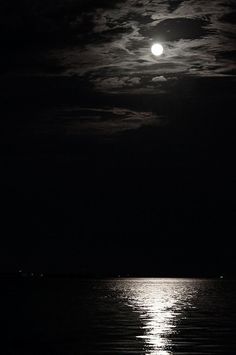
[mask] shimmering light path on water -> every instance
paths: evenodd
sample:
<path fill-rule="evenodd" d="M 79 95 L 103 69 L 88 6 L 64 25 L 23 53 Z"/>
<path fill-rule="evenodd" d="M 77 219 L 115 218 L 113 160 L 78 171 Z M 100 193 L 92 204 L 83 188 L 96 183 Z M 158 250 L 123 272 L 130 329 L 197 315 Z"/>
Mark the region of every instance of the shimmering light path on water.
<path fill-rule="evenodd" d="M 87 354 L 126 355 L 136 354 L 149 355 L 231 355 L 236 354 L 236 285 L 234 281 L 216 280 L 172 279 L 110 279 L 105 280 L 51 279 L 39 280 L 34 282 L 22 281 L 14 286 L 13 282 L 5 286 L 7 301 L 1 303 L 1 311 L 2 321 L 6 326 L 7 333 L 4 337 L 3 350 L 11 355 L 59 355 L 83 355 Z"/>
<path fill-rule="evenodd" d="M 143 341 L 143 353 L 153 355 L 196 354 L 226 354 L 236 348 L 236 342 L 234 339 L 235 326 L 232 320 L 236 319 L 236 304 L 234 299 L 235 291 L 235 284 L 214 280 L 174 279 L 123 279 L 110 281 L 105 284 L 114 292 L 114 296 L 130 308 L 132 312 L 138 315 L 139 322 L 136 326 L 140 328 L 135 337 Z M 135 346 L 130 351 L 135 351 Z M 125 327 L 125 321 L 123 325 Z"/>

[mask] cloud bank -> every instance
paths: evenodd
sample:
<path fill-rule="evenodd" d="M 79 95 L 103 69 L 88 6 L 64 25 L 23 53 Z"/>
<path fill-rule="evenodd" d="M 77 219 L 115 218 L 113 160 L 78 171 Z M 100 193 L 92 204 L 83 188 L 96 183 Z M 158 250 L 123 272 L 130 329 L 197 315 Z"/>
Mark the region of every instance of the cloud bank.
<path fill-rule="evenodd" d="M 234 1 L 180 0 L 138 0 L 108 1 L 97 2 L 93 1 L 59 0 L 41 1 L 37 0 L 16 2 L 12 0 L 4 0 L 0 6 L 0 23 L 2 30 L 0 38 L 2 46 L 13 46 L 15 42 L 24 44 L 27 49 L 26 53 L 22 58 L 22 50 L 17 52 L 17 62 L 13 70 L 25 73 L 40 75 L 51 75 L 76 76 L 88 82 L 96 91 L 113 93 L 130 92 L 151 91 L 155 92 L 160 85 L 182 76 L 207 77 L 217 77 L 234 76 L 236 69 L 235 61 L 236 57 L 235 43 L 236 31 L 235 19 L 236 7 Z M 150 51 L 151 44 L 159 40 L 165 48 L 164 55 L 157 58 L 153 57 Z M 9 66 L 7 59 L 4 65 Z"/>

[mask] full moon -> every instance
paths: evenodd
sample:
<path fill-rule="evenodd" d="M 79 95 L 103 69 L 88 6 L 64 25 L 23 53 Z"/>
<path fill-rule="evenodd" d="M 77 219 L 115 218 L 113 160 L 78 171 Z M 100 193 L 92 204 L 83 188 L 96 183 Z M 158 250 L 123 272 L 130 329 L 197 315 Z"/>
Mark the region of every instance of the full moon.
<path fill-rule="evenodd" d="M 163 54 L 164 50 L 163 46 L 161 44 L 157 43 L 155 44 L 153 44 L 151 48 L 151 51 L 153 55 L 157 56 L 161 56 Z"/>

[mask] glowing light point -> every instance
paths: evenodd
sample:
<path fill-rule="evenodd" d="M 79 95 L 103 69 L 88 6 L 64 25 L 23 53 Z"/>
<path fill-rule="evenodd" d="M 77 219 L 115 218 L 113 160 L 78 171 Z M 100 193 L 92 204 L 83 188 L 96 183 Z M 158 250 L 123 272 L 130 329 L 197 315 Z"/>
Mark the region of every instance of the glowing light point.
<path fill-rule="evenodd" d="M 163 46 L 159 43 L 155 43 L 157 44 L 153 44 L 151 48 L 151 51 L 154 56 L 161 56 L 163 54 L 164 50 Z"/>

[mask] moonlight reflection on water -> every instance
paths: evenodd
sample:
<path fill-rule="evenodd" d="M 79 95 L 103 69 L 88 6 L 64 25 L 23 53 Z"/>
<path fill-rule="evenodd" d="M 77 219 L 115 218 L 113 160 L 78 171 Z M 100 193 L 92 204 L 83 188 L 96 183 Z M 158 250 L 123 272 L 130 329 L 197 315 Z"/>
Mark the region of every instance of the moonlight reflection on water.
<path fill-rule="evenodd" d="M 46 280 L 34 283 L 30 282 L 22 283 L 22 291 L 19 299 L 18 291 L 14 293 L 14 289 L 8 287 L 8 295 L 11 305 L 20 301 L 21 306 L 17 312 L 13 313 L 2 304 L 2 310 L 1 314 L 4 324 L 13 323 L 12 331 L 6 344 L 6 349 L 4 353 L 23 355 L 39 354 L 49 355 L 53 354 L 108 355 L 199 355 L 230 355 L 235 354 L 236 344 L 235 336 L 236 332 L 236 282 L 222 280 L 134 278 L 130 279 L 121 279 L 89 280 Z M 22 318 L 26 323 L 22 327 Z"/>
<path fill-rule="evenodd" d="M 172 355 L 172 342 L 171 337 L 178 331 L 176 323 L 181 317 L 184 317 L 184 310 L 187 309 L 193 308 L 192 300 L 196 295 L 197 291 L 194 287 L 189 288 L 189 282 L 181 282 L 181 280 L 151 279 L 137 279 L 135 280 L 128 280 L 120 285 L 123 289 L 122 295 L 127 299 L 127 302 L 132 311 L 138 313 L 141 321 L 144 334 L 142 335 L 137 335 L 137 338 L 142 338 L 145 343 L 145 350 L 146 354 L 155 355 Z"/>

